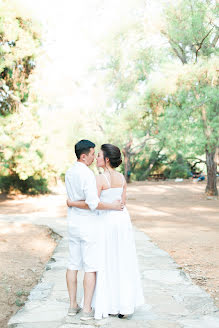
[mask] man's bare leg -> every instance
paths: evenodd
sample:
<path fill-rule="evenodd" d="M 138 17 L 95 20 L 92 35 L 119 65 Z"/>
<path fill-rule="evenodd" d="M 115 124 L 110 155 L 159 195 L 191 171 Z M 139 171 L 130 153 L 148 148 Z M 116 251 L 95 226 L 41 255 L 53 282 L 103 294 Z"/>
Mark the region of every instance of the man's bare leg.
<path fill-rule="evenodd" d="M 72 270 L 67 269 L 66 275 L 66 279 L 68 290 L 70 301 L 70 308 L 76 308 L 78 306 L 77 303 L 76 297 L 77 293 L 77 275 L 78 271 Z"/>
<path fill-rule="evenodd" d="M 83 281 L 84 289 L 84 304 L 83 311 L 89 313 L 87 312 L 91 312 L 91 304 L 94 291 L 96 282 L 96 272 L 86 272 L 84 276 L 84 283 Z"/>

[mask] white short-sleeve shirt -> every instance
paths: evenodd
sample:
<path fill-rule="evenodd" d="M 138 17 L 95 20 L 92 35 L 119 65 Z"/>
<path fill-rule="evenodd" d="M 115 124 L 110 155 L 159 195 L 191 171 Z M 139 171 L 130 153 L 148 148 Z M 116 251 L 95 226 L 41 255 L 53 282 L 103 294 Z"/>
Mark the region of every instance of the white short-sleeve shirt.
<path fill-rule="evenodd" d="M 86 203 L 89 207 L 91 211 L 74 207 L 68 207 L 68 215 L 72 216 L 71 215 L 75 213 L 82 215 L 86 215 L 91 214 L 95 215 L 95 210 L 98 205 L 100 201 L 98 194 L 96 183 L 96 179 L 93 172 L 88 166 L 81 162 L 76 162 L 72 167 L 67 170 L 65 177 L 65 182 L 68 198 L 73 201 L 85 200 Z"/>

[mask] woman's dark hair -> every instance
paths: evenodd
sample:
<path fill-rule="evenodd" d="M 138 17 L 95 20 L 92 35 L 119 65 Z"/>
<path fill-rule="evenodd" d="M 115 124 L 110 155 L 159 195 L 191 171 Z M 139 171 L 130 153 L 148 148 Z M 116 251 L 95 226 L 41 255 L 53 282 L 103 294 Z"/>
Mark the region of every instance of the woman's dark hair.
<path fill-rule="evenodd" d="M 79 142 L 75 144 L 75 153 L 78 159 L 80 159 L 81 154 L 89 154 L 90 150 L 90 148 L 95 148 L 95 144 L 92 142 L 88 140 L 80 140 Z"/>
<path fill-rule="evenodd" d="M 118 147 L 111 144 L 104 144 L 101 147 L 102 152 L 103 150 L 104 161 L 107 158 L 109 158 L 110 165 L 112 168 L 116 168 L 117 167 L 122 163 L 122 159 L 120 149 Z"/>

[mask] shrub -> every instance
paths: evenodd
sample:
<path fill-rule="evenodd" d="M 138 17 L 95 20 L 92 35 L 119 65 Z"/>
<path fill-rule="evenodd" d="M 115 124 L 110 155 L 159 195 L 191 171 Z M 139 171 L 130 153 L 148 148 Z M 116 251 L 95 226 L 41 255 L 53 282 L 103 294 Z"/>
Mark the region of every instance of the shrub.
<path fill-rule="evenodd" d="M 181 154 L 177 154 L 176 160 L 172 162 L 172 163 L 169 169 L 167 168 L 164 173 L 166 177 L 169 177 L 170 179 L 179 178 L 188 178 L 190 175 L 190 168 L 188 163 L 186 162 Z"/>
<path fill-rule="evenodd" d="M 41 177 L 37 179 L 33 177 L 29 177 L 25 180 L 21 180 L 18 175 L 14 174 L 15 175 L 4 176 L 0 176 L 0 191 L 4 193 L 8 193 L 12 191 L 12 190 L 17 191 L 19 191 L 24 194 L 29 194 L 33 195 L 40 194 L 44 194 L 49 192 L 47 180 L 46 179 Z"/>
<path fill-rule="evenodd" d="M 56 175 L 56 171 L 53 166 L 45 156 L 46 152 L 46 139 L 41 133 L 39 120 L 37 116 L 29 111 L 24 110 L 19 113 L 15 113 L 7 116 L 8 117 L 0 117 L 0 168 L 0 191 L 8 193 L 12 190 L 18 190 L 23 193 L 34 194 L 44 193 L 48 192 L 48 182 Z"/>

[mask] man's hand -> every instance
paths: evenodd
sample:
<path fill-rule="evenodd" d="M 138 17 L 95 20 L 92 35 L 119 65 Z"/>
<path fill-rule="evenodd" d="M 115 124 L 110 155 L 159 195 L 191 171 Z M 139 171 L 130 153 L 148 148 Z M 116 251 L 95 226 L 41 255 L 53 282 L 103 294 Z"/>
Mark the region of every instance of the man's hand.
<path fill-rule="evenodd" d="M 69 203 L 69 199 L 67 199 L 66 202 L 67 206 L 70 207 L 71 207 Z"/>
<path fill-rule="evenodd" d="M 121 200 L 117 200 L 112 203 L 114 211 L 115 210 L 122 211 L 124 208 L 124 204 Z"/>

